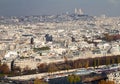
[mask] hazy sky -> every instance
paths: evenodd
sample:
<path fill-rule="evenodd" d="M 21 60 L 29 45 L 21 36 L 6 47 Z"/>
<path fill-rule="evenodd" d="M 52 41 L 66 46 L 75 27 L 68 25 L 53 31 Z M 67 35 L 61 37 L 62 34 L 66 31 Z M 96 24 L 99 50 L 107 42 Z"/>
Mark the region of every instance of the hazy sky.
<path fill-rule="evenodd" d="M 40 15 L 47 14 L 45 15 L 54 14 L 59 14 L 64 13 L 68 11 L 68 12 L 72 12 L 73 13 L 75 8 L 81 8 L 85 13 L 86 14 L 95 16 L 93 15 L 100 15 L 105 14 L 109 16 L 120 16 L 120 0 L 0 0 L 0 15 L 5 16 L 14 16 L 35 15 Z"/>

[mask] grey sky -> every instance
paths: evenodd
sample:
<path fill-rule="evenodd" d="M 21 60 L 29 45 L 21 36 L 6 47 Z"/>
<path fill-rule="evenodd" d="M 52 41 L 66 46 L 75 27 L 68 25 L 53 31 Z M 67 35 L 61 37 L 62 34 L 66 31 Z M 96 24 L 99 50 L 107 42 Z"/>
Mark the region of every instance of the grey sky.
<path fill-rule="evenodd" d="M 74 12 L 74 9 L 77 8 L 81 8 L 86 14 L 91 15 L 98 15 L 105 14 L 109 16 L 120 16 L 120 9 L 119 11 L 120 5 L 120 0 L 0 0 L 0 15 L 5 16 L 14 16 L 35 15 L 40 15 L 47 14 L 45 15 L 54 14 L 59 14 L 64 13 L 68 11 L 69 12 Z"/>

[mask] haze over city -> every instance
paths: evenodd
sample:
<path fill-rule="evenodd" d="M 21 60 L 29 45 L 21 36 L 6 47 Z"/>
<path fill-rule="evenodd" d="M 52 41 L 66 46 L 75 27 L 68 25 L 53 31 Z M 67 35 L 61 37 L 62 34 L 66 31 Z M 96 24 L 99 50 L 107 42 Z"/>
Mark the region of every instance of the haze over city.
<path fill-rule="evenodd" d="M 0 84 L 120 84 L 120 10 L 119 12 L 120 4 L 120 0 L 0 0 Z"/>
<path fill-rule="evenodd" d="M 86 14 L 94 16 L 98 16 L 104 14 L 108 16 L 119 16 L 120 14 L 119 7 L 120 9 L 120 0 L 0 0 L 0 16 L 20 16 L 37 15 L 45 15 L 43 14 L 47 15 L 54 14 L 59 14 L 68 12 L 73 13 L 74 9 L 77 8 L 81 8 L 85 13 Z"/>

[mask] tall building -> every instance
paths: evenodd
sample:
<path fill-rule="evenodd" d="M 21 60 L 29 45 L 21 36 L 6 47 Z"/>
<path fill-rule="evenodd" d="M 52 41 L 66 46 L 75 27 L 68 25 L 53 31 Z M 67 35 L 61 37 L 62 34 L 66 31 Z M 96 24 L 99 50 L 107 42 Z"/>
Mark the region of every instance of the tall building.
<path fill-rule="evenodd" d="M 53 39 L 52 35 L 46 34 L 45 37 L 47 42 L 50 41 L 54 40 Z"/>
<path fill-rule="evenodd" d="M 85 13 L 81 10 L 83 9 L 79 9 L 75 8 L 75 14 L 79 15 L 83 15 Z"/>
<path fill-rule="evenodd" d="M 34 39 L 32 37 L 30 40 L 30 44 L 34 44 Z"/>
<path fill-rule="evenodd" d="M 34 42 L 34 38 L 31 38 L 30 40 L 30 44 L 31 48 L 34 48 L 35 46 Z"/>

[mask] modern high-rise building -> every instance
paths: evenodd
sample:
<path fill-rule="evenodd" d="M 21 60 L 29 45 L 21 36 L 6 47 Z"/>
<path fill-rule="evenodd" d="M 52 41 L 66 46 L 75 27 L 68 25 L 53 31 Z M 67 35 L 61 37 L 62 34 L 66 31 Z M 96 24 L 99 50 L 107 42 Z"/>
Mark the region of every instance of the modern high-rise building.
<path fill-rule="evenodd" d="M 52 41 L 53 38 L 52 35 L 46 34 L 45 37 L 47 42 L 50 41 Z"/>
<path fill-rule="evenodd" d="M 34 44 L 34 39 L 32 37 L 30 40 L 30 44 Z"/>

